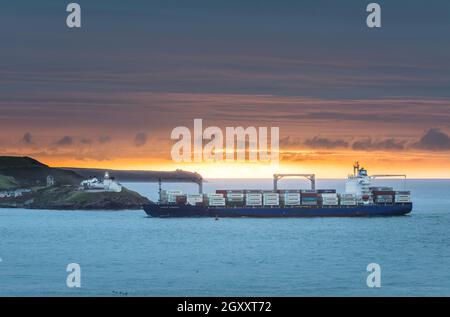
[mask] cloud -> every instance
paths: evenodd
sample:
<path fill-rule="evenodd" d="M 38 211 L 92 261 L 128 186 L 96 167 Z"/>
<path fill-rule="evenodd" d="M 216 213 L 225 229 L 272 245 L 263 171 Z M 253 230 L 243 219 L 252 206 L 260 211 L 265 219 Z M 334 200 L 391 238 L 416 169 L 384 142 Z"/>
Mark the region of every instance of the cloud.
<path fill-rule="evenodd" d="M 88 145 L 92 144 L 92 140 L 87 138 L 82 138 L 80 141 L 81 144 Z"/>
<path fill-rule="evenodd" d="M 384 150 L 403 150 L 405 147 L 405 142 L 396 140 L 394 138 L 390 138 L 388 139 L 375 141 L 371 139 L 368 139 L 356 141 L 352 144 L 352 149 L 355 150 L 369 151 Z"/>
<path fill-rule="evenodd" d="M 291 152 L 287 151 L 289 152 L 281 152 L 280 155 L 280 160 L 283 161 L 298 162 L 319 161 L 325 156 L 333 154 L 334 153 L 328 152 L 307 153 L 301 153 Z"/>
<path fill-rule="evenodd" d="M 432 128 L 427 131 L 420 139 L 420 140 L 412 145 L 413 148 L 434 151 L 443 151 L 450 150 L 450 139 L 449 135 L 437 128 Z"/>
<path fill-rule="evenodd" d="M 29 132 L 27 132 L 23 135 L 22 140 L 23 143 L 28 145 L 33 144 L 33 138 L 31 133 Z"/>
<path fill-rule="evenodd" d="M 56 142 L 57 145 L 62 146 L 69 146 L 73 144 L 73 138 L 69 136 L 65 136 L 63 137 Z"/>
<path fill-rule="evenodd" d="M 113 139 L 109 136 L 101 136 L 97 138 L 98 142 L 102 144 L 108 143 Z"/>
<path fill-rule="evenodd" d="M 333 140 L 317 136 L 311 139 L 308 139 L 304 141 L 304 145 L 305 145 L 311 148 L 318 149 L 328 149 L 341 148 L 345 148 L 349 146 L 348 142 L 339 139 Z"/>
<path fill-rule="evenodd" d="M 298 138 L 294 138 L 290 136 L 288 136 L 280 138 L 279 143 L 280 146 L 283 147 L 294 147 L 302 145 L 302 141 Z"/>
<path fill-rule="evenodd" d="M 134 141 L 134 143 L 136 147 L 140 147 L 146 144 L 148 138 L 146 133 L 140 132 L 136 134 Z"/>

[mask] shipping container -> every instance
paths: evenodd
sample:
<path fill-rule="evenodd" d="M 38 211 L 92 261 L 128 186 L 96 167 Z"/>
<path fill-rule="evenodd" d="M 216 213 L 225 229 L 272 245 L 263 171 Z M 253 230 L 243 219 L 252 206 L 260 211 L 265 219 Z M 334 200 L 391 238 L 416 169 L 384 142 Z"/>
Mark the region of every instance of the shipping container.
<path fill-rule="evenodd" d="M 317 194 L 317 191 L 315 190 L 301 190 L 301 192 L 300 190 L 301 194 Z"/>
<path fill-rule="evenodd" d="M 206 196 L 210 199 L 217 198 L 224 198 L 224 197 L 223 193 L 218 193 L 214 194 L 209 194 Z"/>
<path fill-rule="evenodd" d="M 185 205 L 187 203 L 187 199 L 186 195 L 177 195 L 176 198 L 176 204 L 183 205 Z"/>
<path fill-rule="evenodd" d="M 230 200 L 244 200 L 244 194 L 242 193 L 228 193 L 227 195 L 227 199 Z"/>
<path fill-rule="evenodd" d="M 287 194 L 300 194 L 300 190 L 286 189 L 282 190 L 277 190 L 277 191 L 280 195 L 281 196 Z"/>
<path fill-rule="evenodd" d="M 197 203 L 202 203 L 203 201 L 203 195 L 199 194 L 191 194 L 187 195 L 187 203 L 188 205 L 192 205 L 194 206 L 199 204 Z"/>
<path fill-rule="evenodd" d="M 395 202 L 402 203 L 407 203 L 411 202 L 411 196 L 408 194 L 400 194 L 402 195 L 396 194 L 394 200 Z"/>
<path fill-rule="evenodd" d="M 228 190 L 216 190 L 216 194 L 221 194 L 223 198 L 224 196 L 226 199 L 228 191 Z"/>
<path fill-rule="evenodd" d="M 279 204 L 280 199 L 279 198 L 279 194 L 277 193 L 273 193 L 273 192 L 271 193 L 264 193 L 263 196 L 263 201 L 264 205 L 271 206 L 278 206 Z"/>
<path fill-rule="evenodd" d="M 208 201 L 208 205 L 211 206 L 223 206 L 227 205 L 225 203 L 225 198 L 212 198 L 214 199 L 209 199 Z"/>
<path fill-rule="evenodd" d="M 287 206 L 293 206 L 300 205 L 301 201 L 300 198 L 300 194 L 299 192 L 295 193 L 293 192 L 289 192 L 291 193 L 284 193 L 284 194 L 280 196 L 282 203 Z"/>
<path fill-rule="evenodd" d="M 336 199 L 326 199 L 328 200 L 323 200 L 322 199 L 321 204 L 326 206 L 327 205 L 338 205 L 339 203 L 340 202 Z"/>
<path fill-rule="evenodd" d="M 317 193 L 322 194 L 331 194 L 336 193 L 336 190 L 334 189 L 321 189 L 317 190 Z"/>
<path fill-rule="evenodd" d="M 406 195 L 410 196 L 411 194 L 411 192 L 409 191 L 397 191 L 396 190 L 395 195 Z"/>
<path fill-rule="evenodd" d="M 323 193 L 319 195 L 321 196 L 319 197 L 326 198 L 331 198 L 336 199 L 338 198 L 338 194 L 334 193 Z"/>
<path fill-rule="evenodd" d="M 395 195 L 395 191 L 372 191 L 372 193 L 374 196 L 383 195 L 393 195 L 391 196 Z"/>
<path fill-rule="evenodd" d="M 253 192 L 251 193 L 247 193 L 246 196 L 246 202 L 245 202 L 247 206 L 261 206 L 262 204 L 262 194 L 260 193 Z"/>
<path fill-rule="evenodd" d="M 357 200 L 341 200 L 340 203 L 340 205 L 345 206 L 352 206 L 357 204 L 356 201 Z"/>

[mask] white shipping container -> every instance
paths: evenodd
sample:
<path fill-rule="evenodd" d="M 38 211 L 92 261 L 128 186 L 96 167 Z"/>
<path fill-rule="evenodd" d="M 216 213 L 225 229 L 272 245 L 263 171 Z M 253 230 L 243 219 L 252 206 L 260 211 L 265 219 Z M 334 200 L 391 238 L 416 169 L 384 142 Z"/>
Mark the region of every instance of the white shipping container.
<path fill-rule="evenodd" d="M 395 201 L 398 202 L 410 202 L 411 200 L 409 195 L 396 195 L 395 197 Z"/>
<path fill-rule="evenodd" d="M 262 206 L 262 204 L 260 201 L 259 203 L 253 202 L 248 202 L 247 201 L 246 206 Z"/>
<path fill-rule="evenodd" d="M 259 193 L 250 193 L 246 194 L 246 205 L 249 206 L 261 206 L 262 204 L 262 195 Z"/>
<path fill-rule="evenodd" d="M 203 195 L 199 194 L 189 194 L 188 193 L 187 198 L 198 199 L 204 200 L 203 199 Z"/>
<path fill-rule="evenodd" d="M 287 193 L 285 194 L 284 195 L 284 199 L 287 200 L 300 200 L 300 194 L 298 193 Z"/>
<path fill-rule="evenodd" d="M 264 205 L 273 206 L 278 206 L 279 204 L 279 194 L 277 193 L 267 193 L 263 195 Z"/>
<path fill-rule="evenodd" d="M 284 193 L 284 197 L 296 197 L 300 195 L 300 193 L 298 192 L 296 193 Z"/>
<path fill-rule="evenodd" d="M 201 195 L 196 194 L 194 195 L 187 195 L 187 204 L 192 205 L 196 205 L 198 203 L 202 203 L 203 201 L 203 196 Z"/>
<path fill-rule="evenodd" d="M 291 206 L 300 205 L 300 194 L 298 193 L 286 193 L 283 195 L 284 199 L 284 205 Z"/>
<path fill-rule="evenodd" d="M 338 195 L 335 193 L 324 193 L 320 194 L 323 199 L 327 198 L 336 199 L 338 198 Z"/>
<path fill-rule="evenodd" d="M 169 194 L 176 195 L 181 195 L 184 193 L 180 190 L 162 190 L 161 193 L 161 195 L 171 195 Z"/>
<path fill-rule="evenodd" d="M 284 204 L 286 206 L 296 206 L 300 205 L 300 201 L 285 201 Z"/>
<path fill-rule="evenodd" d="M 163 200 L 167 200 L 167 202 L 171 203 L 175 203 L 176 201 L 176 197 L 181 195 L 172 194 L 168 194 L 170 195 L 167 195 L 167 199 L 163 199 Z"/>
<path fill-rule="evenodd" d="M 208 198 L 210 199 L 215 198 L 224 198 L 223 194 L 208 194 Z"/>
<path fill-rule="evenodd" d="M 326 201 L 322 202 L 322 205 L 327 205 L 325 206 L 334 205 L 338 205 L 338 201 L 336 200 L 334 201 Z"/>
<path fill-rule="evenodd" d="M 176 203 L 176 197 L 179 196 L 183 195 L 183 192 L 180 190 L 162 190 L 161 193 L 161 200 L 164 202 L 172 203 Z"/>
<path fill-rule="evenodd" d="M 336 198 L 323 198 L 322 201 L 325 202 L 327 201 L 332 202 L 336 201 L 337 203 L 338 199 Z"/>
<path fill-rule="evenodd" d="M 246 204 L 249 205 L 262 205 L 262 195 L 258 193 L 250 193 L 246 195 Z"/>
<path fill-rule="evenodd" d="M 351 206 L 356 205 L 356 200 L 350 200 L 342 201 L 342 199 L 340 205 L 347 206 Z"/>
<path fill-rule="evenodd" d="M 208 200 L 208 205 L 211 206 L 225 206 L 225 198 L 221 197 L 223 198 L 216 198 Z"/>

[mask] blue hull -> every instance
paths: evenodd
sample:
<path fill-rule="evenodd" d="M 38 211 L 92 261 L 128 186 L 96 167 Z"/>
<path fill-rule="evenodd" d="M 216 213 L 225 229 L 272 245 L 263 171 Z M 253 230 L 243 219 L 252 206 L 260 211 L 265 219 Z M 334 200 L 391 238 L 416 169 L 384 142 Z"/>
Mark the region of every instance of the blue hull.
<path fill-rule="evenodd" d="M 264 217 L 269 218 L 292 217 L 357 217 L 380 216 L 395 216 L 406 215 L 412 211 L 412 203 L 395 203 L 397 204 L 381 205 L 338 206 L 332 206 L 328 207 L 320 206 L 278 207 L 259 207 L 255 208 L 247 207 L 213 207 L 197 206 L 181 205 L 147 204 L 143 206 L 144 211 L 150 216 L 155 217 L 218 217 L 222 218 L 227 217 Z"/>

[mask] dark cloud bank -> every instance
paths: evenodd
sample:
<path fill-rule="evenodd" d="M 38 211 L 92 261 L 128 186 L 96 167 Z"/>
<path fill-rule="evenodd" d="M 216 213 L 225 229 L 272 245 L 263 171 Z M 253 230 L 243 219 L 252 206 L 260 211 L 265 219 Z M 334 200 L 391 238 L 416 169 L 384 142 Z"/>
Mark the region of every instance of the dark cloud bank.
<path fill-rule="evenodd" d="M 147 142 L 147 140 L 148 138 L 146 133 L 140 132 L 136 134 L 134 141 L 135 146 L 138 147 L 144 146 Z"/>
<path fill-rule="evenodd" d="M 314 149 L 327 149 L 350 148 L 356 151 L 395 151 L 411 149 L 417 149 L 431 151 L 445 151 L 450 150 L 450 136 L 441 130 L 436 128 L 433 128 L 424 133 L 424 135 L 417 141 L 409 144 L 403 140 L 398 140 L 394 138 L 389 138 L 381 140 L 377 140 L 369 138 L 355 141 L 351 143 L 341 139 L 333 139 L 317 136 L 303 141 L 299 139 L 293 138 L 288 136 L 281 139 L 279 144 L 283 147 L 305 146 Z"/>

